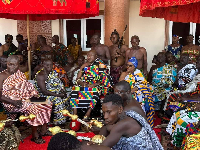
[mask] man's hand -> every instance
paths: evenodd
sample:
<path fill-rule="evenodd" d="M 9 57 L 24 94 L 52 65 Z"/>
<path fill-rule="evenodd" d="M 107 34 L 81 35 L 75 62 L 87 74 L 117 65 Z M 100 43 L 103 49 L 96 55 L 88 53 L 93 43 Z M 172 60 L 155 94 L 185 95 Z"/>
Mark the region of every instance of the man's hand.
<path fill-rule="evenodd" d="M 135 87 L 131 89 L 131 93 L 133 93 L 139 89 L 136 87 Z"/>
<path fill-rule="evenodd" d="M 143 71 L 144 76 L 147 77 L 148 73 L 147 69 L 146 71 Z"/>
<path fill-rule="evenodd" d="M 17 100 L 13 101 L 12 106 L 13 104 L 16 108 L 20 109 L 22 105 L 22 100 Z"/>

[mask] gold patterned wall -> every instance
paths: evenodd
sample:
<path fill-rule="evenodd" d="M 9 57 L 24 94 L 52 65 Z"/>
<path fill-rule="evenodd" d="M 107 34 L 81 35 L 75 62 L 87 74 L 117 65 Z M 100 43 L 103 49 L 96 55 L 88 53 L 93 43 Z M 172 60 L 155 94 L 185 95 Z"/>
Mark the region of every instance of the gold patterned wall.
<path fill-rule="evenodd" d="M 49 20 L 45 21 L 30 21 L 30 40 L 31 44 L 35 42 L 36 42 L 37 38 L 37 35 L 43 35 L 47 40 L 47 44 L 50 45 L 51 45 L 52 32 L 51 21 Z M 25 40 L 27 37 L 27 22 L 25 21 L 18 20 L 17 23 L 17 28 L 18 34 L 22 34 L 24 37 Z"/>

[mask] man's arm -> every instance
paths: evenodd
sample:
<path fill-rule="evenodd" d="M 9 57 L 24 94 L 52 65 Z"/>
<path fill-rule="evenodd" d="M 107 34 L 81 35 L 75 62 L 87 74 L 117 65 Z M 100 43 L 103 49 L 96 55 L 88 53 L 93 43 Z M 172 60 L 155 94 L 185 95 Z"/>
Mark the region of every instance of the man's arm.
<path fill-rule="evenodd" d="M 42 75 L 38 74 L 36 78 L 37 82 L 38 85 L 41 91 L 44 95 L 50 96 L 65 97 L 65 94 L 58 94 L 48 91 L 46 88 L 45 80 L 44 75 Z"/>
<path fill-rule="evenodd" d="M 4 46 L 2 46 L 4 45 L 0 46 L 0 57 L 4 55 L 3 54 Z"/>
<path fill-rule="evenodd" d="M 125 64 L 127 64 L 129 57 L 130 50 L 129 48 L 126 52 L 125 59 Z"/>
<path fill-rule="evenodd" d="M 101 145 L 103 145 L 111 148 L 112 147 L 117 144 L 117 143 L 120 139 L 126 132 L 128 130 L 127 121 L 121 121 L 117 123 L 113 128 L 110 133 L 106 138 Z"/>
<path fill-rule="evenodd" d="M 105 126 L 103 126 L 100 130 L 99 135 L 103 135 L 103 136 L 107 137 L 108 135 L 107 127 Z"/>
<path fill-rule="evenodd" d="M 143 59 L 143 72 L 146 77 L 147 75 L 147 53 L 145 48 L 142 48 L 141 50 L 144 56 Z"/>

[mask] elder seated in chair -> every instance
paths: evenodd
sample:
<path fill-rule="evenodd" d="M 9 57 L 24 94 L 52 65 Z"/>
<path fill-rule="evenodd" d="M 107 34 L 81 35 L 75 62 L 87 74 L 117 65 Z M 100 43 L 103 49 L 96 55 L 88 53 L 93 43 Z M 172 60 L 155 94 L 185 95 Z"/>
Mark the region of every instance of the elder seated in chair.
<path fill-rule="evenodd" d="M 106 95 L 112 86 L 111 80 L 109 75 L 107 75 L 108 70 L 106 65 L 103 62 L 103 61 L 98 58 L 95 50 L 92 50 L 88 52 L 87 57 L 87 62 L 82 65 L 78 74 L 77 79 L 77 85 L 79 86 L 75 86 L 72 88 L 70 104 L 73 109 L 74 107 L 74 114 L 78 115 L 77 114 L 77 108 L 88 108 L 88 109 L 84 117 L 85 120 L 89 119 L 92 110 L 95 106 L 98 101 L 99 101 L 99 97 L 101 94 Z"/>
<path fill-rule="evenodd" d="M 45 143 L 45 139 L 44 141 L 41 137 L 47 134 L 47 123 L 49 123 L 51 114 L 52 106 L 53 105 L 47 104 L 49 105 L 33 104 L 26 101 L 34 96 L 38 96 L 38 92 L 37 92 L 32 84 L 28 82 L 24 73 L 20 72 L 19 67 L 19 60 L 18 56 L 14 55 L 11 56 L 7 58 L 7 69 L 4 71 L 0 73 L 0 80 L 1 100 L 3 103 L 5 109 L 10 112 L 21 112 L 26 115 L 34 114 L 37 117 L 33 120 L 27 120 L 27 121 L 31 126 L 32 124 L 32 138 L 31 140 L 36 143 L 39 144 Z M 37 133 L 37 127 L 42 124 L 42 130 L 39 135 L 38 131 Z"/>

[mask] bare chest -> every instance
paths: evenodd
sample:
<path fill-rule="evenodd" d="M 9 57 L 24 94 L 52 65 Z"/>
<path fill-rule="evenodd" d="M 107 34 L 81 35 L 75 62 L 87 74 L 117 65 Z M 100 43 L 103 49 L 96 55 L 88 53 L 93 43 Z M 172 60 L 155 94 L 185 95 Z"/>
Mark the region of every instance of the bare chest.
<path fill-rule="evenodd" d="M 137 60 L 142 60 L 144 55 L 141 51 L 142 50 L 131 50 L 129 53 L 129 59 L 132 57 L 136 57 Z"/>

